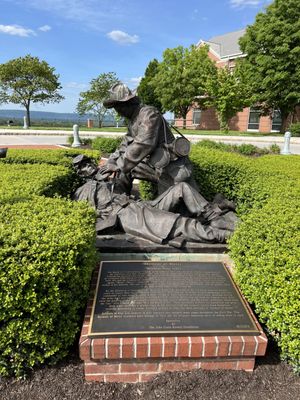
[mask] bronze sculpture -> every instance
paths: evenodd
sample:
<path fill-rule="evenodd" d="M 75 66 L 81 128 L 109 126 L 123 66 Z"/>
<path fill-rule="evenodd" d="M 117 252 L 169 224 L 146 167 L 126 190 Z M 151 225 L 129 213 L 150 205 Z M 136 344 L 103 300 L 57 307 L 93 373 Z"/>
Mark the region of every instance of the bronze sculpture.
<path fill-rule="evenodd" d="M 103 233 L 118 229 L 124 232 L 150 240 L 156 243 L 174 243 L 175 238 L 180 245 L 185 241 L 208 242 L 224 242 L 232 234 L 238 219 L 233 212 L 234 206 L 232 202 L 221 199 L 217 202 L 210 203 L 186 182 L 181 182 L 171 186 L 162 194 L 152 201 L 148 202 L 137 200 L 123 192 L 123 182 L 118 178 L 108 179 L 110 172 L 106 170 L 104 175 L 102 168 L 98 168 L 87 156 L 79 155 L 72 162 L 77 173 L 86 180 L 85 184 L 78 188 L 74 195 L 74 200 L 87 200 L 97 210 L 97 220 L 96 227 L 97 233 Z"/>
<path fill-rule="evenodd" d="M 182 182 L 186 182 L 197 189 L 197 186 L 192 177 L 192 166 L 187 154 L 186 146 L 183 145 L 180 152 L 176 146 L 176 140 L 164 118 L 155 107 L 145 105 L 141 104 L 140 99 L 125 85 L 121 83 L 117 83 L 111 88 L 109 98 L 103 102 L 104 106 L 108 108 L 115 108 L 118 114 L 127 119 L 128 123 L 128 130 L 120 146 L 109 158 L 106 164 L 100 168 L 100 172 L 105 174 L 119 171 L 119 181 L 122 186 L 125 193 L 130 194 L 132 186 L 132 182 L 134 178 L 150 181 L 158 184 L 158 194 L 162 193 L 175 183 Z M 181 144 L 185 142 L 181 137 Z"/>

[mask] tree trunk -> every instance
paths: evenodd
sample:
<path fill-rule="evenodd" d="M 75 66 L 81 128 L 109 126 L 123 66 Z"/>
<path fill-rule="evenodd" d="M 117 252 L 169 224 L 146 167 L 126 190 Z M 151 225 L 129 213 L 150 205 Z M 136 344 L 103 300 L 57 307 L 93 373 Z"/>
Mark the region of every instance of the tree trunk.
<path fill-rule="evenodd" d="M 280 132 L 282 133 L 286 133 L 285 132 L 287 128 L 287 125 L 289 113 L 283 110 L 280 110 L 281 120 L 282 118 Z"/>
<path fill-rule="evenodd" d="M 218 118 L 220 126 L 220 130 L 223 132 L 228 133 L 229 131 L 229 121 L 225 116 L 220 113 L 218 113 Z"/>
<path fill-rule="evenodd" d="M 187 115 L 187 111 L 183 111 L 185 112 L 182 112 L 183 125 L 182 129 L 186 129 L 187 125 L 187 120 L 186 122 Z"/>
<path fill-rule="evenodd" d="M 30 104 L 29 101 L 26 105 L 26 112 L 27 124 L 29 128 L 31 126 L 30 111 Z"/>

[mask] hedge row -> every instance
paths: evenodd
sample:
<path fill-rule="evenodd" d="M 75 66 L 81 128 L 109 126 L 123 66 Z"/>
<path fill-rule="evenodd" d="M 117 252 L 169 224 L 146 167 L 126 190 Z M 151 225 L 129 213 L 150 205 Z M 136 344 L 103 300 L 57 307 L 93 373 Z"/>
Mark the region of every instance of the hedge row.
<path fill-rule="evenodd" d="M 5 159 L 1 159 L 1 163 L 8 164 L 16 164 L 14 163 L 23 164 L 43 164 L 45 163 L 51 165 L 62 165 L 70 167 L 72 163 L 72 159 L 77 155 L 84 154 L 98 161 L 99 157 L 99 153 L 95 151 L 91 150 L 73 149 L 54 149 L 50 151 L 49 150 L 35 149 L 8 149 L 7 156 Z"/>
<path fill-rule="evenodd" d="M 120 145 L 122 141 L 122 137 L 110 138 L 98 137 L 92 140 L 92 147 L 94 150 L 98 150 L 102 153 L 107 154 L 113 153 L 118 147 Z"/>
<path fill-rule="evenodd" d="M 58 195 L 67 195 L 72 190 L 74 175 L 70 169 L 63 166 L 56 166 L 44 164 L 24 164 L 20 165 L 16 164 L 7 165 L 0 163 L 0 174 L 1 178 L 0 195 L 0 204 L 7 203 L 13 203 L 30 199 L 34 194 L 51 196 Z"/>
<path fill-rule="evenodd" d="M 195 174 L 202 192 L 206 196 L 211 198 L 216 192 L 222 192 L 237 202 L 241 223 L 229 243 L 230 254 L 235 263 L 236 278 L 242 290 L 249 302 L 253 304 L 260 321 L 265 324 L 270 334 L 274 336 L 280 346 L 282 358 L 287 359 L 299 372 L 300 368 L 300 270 L 299 266 L 300 254 L 300 156 L 265 156 L 258 159 L 249 159 L 245 157 L 216 150 L 194 147 L 191 156 L 195 166 Z"/>
<path fill-rule="evenodd" d="M 274 144 L 268 147 L 260 148 L 254 145 L 246 143 L 243 143 L 239 145 L 233 144 L 229 144 L 222 142 L 218 142 L 206 139 L 200 141 L 196 144 L 194 146 L 200 147 L 204 147 L 214 149 L 220 149 L 218 150 L 233 152 L 249 156 L 257 155 L 276 154 L 280 154 L 280 148 L 278 145 Z"/>
<path fill-rule="evenodd" d="M 94 211 L 86 203 L 74 202 L 65 198 L 54 198 L 45 196 L 68 195 L 72 189 L 74 176 L 71 166 L 71 158 L 68 154 L 58 153 L 54 150 L 42 151 L 9 151 L 10 162 L 2 160 L 0 164 L 1 187 L 0 192 L 0 374 L 6 375 L 13 374 L 21 376 L 29 369 L 46 361 L 51 362 L 65 356 L 69 348 L 73 344 L 80 327 L 81 313 L 85 305 L 91 273 L 95 263 L 95 233 L 94 228 L 95 216 Z M 12 163 L 12 158 L 19 163 Z"/>

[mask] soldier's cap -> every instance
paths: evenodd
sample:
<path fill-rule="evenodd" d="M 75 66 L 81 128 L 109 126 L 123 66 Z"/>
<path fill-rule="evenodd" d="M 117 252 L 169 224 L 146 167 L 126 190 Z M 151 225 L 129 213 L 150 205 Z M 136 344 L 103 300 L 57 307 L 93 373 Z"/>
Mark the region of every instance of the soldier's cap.
<path fill-rule="evenodd" d="M 107 108 L 113 108 L 115 105 L 127 102 L 133 98 L 137 97 L 135 92 L 132 92 L 125 84 L 121 83 L 116 83 L 116 84 L 112 86 L 110 90 L 109 97 L 105 100 L 103 101 L 103 105 Z"/>
<path fill-rule="evenodd" d="M 75 166 L 79 165 L 83 163 L 90 162 L 91 160 L 90 158 L 85 155 L 81 154 L 79 155 L 75 157 L 74 157 L 72 161 L 74 166 Z"/>

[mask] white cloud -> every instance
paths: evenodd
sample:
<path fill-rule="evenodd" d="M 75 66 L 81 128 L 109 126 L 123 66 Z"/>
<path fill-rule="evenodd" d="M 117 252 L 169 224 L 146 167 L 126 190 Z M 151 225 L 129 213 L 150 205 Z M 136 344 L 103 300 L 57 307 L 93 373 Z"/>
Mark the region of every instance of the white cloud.
<path fill-rule="evenodd" d="M 115 41 L 121 45 L 132 44 L 139 42 L 139 37 L 136 35 L 130 35 L 125 32 L 119 30 L 115 30 L 108 33 L 107 32 L 107 37 L 108 37 L 114 41 Z"/>
<path fill-rule="evenodd" d="M 51 30 L 52 28 L 48 25 L 44 25 L 40 27 L 37 29 L 43 32 L 46 32 Z"/>
<path fill-rule="evenodd" d="M 35 36 L 37 34 L 31 29 L 25 28 L 21 26 L 17 25 L 0 25 L 0 33 L 23 37 Z"/>
<path fill-rule="evenodd" d="M 122 83 L 126 84 L 133 92 L 136 92 L 137 88 L 138 87 L 140 82 L 142 78 L 142 76 L 138 77 L 134 77 L 128 78 L 130 77 L 123 77 L 125 78 L 121 79 Z"/>
<path fill-rule="evenodd" d="M 242 8 L 248 6 L 257 6 L 264 2 L 265 1 L 259 0 L 230 0 L 230 5 L 234 8 Z"/>
<path fill-rule="evenodd" d="M 128 82 L 134 85 L 138 85 L 140 82 L 142 78 L 142 76 L 138 77 L 133 77 L 128 80 Z"/>

